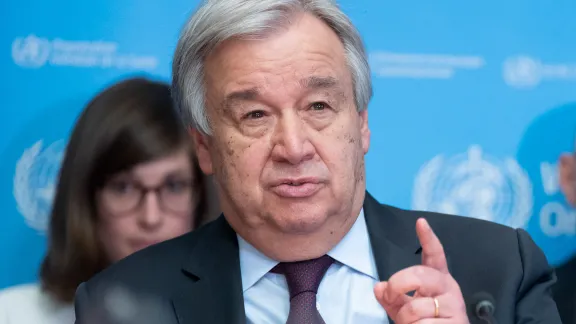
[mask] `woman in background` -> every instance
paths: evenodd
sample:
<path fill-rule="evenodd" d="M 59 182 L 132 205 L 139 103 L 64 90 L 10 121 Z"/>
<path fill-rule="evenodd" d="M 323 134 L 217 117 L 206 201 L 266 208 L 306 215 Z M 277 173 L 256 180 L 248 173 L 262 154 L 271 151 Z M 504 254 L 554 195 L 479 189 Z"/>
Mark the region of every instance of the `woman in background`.
<path fill-rule="evenodd" d="M 204 221 L 206 204 L 202 175 L 196 163 L 192 142 L 173 105 L 168 85 L 139 78 L 124 81 L 114 85 L 96 96 L 88 105 L 77 122 L 69 141 L 61 169 L 50 220 L 48 249 L 40 270 L 40 285 L 25 285 L 9 288 L 0 293 L 0 323 L 53 324 L 74 324 L 73 298 L 77 287 L 110 264 L 150 245 L 179 236 L 199 226 Z"/>

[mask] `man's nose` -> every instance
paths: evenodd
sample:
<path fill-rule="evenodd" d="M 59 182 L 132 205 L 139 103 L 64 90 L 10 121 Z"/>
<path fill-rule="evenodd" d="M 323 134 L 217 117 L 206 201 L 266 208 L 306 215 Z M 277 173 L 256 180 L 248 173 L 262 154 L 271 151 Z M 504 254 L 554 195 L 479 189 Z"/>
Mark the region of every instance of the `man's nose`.
<path fill-rule="evenodd" d="M 287 162 L 294 165 L 313 158 L 315 154 L 314 148 L 309 138 L 309 133 L 306 128 L 305 124 L 297 114 L 298 113 L 291 113 L 286 115 L 282 116 L 274 131 L 273 140 L 274 147 L 272 153 L 273 159 L 280 162 Z"/>

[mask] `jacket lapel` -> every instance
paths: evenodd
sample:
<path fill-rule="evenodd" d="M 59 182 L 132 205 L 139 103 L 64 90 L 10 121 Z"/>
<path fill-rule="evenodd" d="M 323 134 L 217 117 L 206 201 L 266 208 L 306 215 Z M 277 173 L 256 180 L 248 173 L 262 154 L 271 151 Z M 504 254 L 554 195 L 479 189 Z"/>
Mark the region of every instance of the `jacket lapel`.
<path fill-rule="evenodd" d="M 239 260 L 238 244 L 236 234 L 221 215 L 220 218 L 204 228 L 189 256 L 185 261 L 182 267 L 182 271 L 188 280 L 183 280 L 181 289 L 172 299 L 173 305 L 179 324 L 216 323 L 245 324 L 245 316 Z"/>
<path fill-rule="evenodd" d="M 405 268 L 421 263 L 420 246 L 415 230 L 415 226 L 412 226 L 409 221 L 400 217 L 374 199 L 367 191 L 364 206 L 364 212 L 374 257 L 380 280 L 385 281 L 389 279 L 393 274 Z M 394 322 L 389 318 L 390 323 Z"/>

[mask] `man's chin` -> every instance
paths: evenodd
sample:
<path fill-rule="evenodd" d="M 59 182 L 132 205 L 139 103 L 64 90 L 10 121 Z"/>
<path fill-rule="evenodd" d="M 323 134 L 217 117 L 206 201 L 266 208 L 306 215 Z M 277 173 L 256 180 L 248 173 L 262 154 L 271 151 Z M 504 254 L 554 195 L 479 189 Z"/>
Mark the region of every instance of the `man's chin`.
<path fill-rule="evenodd" d="M 300 211 L 295 211 L 292 213 L 287 213 L 284 211 L 273 216 L 273 221 L 280 231 L 289 235 L 301 235 L 313 233 L 319 231 L 329 219 L 327 213 L 317 210 L 302 210 Z"/>

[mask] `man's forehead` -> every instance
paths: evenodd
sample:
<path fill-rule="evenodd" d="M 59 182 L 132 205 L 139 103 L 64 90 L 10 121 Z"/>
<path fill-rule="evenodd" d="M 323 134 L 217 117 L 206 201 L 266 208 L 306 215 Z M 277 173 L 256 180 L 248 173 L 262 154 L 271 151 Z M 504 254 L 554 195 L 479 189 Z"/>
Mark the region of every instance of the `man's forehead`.
<path fill-rule="evenodd" d="M 341 91 L 341 81 L 337 77 L 330 75 L 313 75 L 287 82 L 293 83 L 299 88 L 310 91 L 319 90 L 330 90 L 332 89 Z M 223 103 L 234 102 L 232 101 L 254 100 L 264 92 L 275 89 L 269 89 L 266 84 L 261 84 L 254 83 L 250 84 L 234 85 L 227 91 L 225 91 Z"/>
<path fill-rule="evenodd" d="M 330 75 L 321 76 L 317 75 L 312 75 L 299 80 L 300 87 L 307 89 L 316 89 L 331 88 L 338 87 L 340 82 L 338 78 Z"/>
<path fill-rule="evenodd" d="M 269 86 L 285 85 L 286 86 L 294 86 L 305 89 L 324 89 L 335 88 L 341 86 L 341 82 L 340 78 L 332 73 L 324 73 L 320 74 L 316 73 L 311 75 L 291 78 L 280 77 L 274 78 L 267 77 L 255 79 L 248 82 L 232 82 L 224 89 L 226 93 L 231 93 L 239 90 L 252 89 L 252 91 L 245 93 L 248 95 L 254 95 L 254 94 L 265 90 Z"/>

